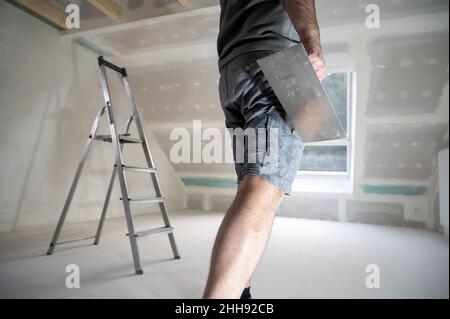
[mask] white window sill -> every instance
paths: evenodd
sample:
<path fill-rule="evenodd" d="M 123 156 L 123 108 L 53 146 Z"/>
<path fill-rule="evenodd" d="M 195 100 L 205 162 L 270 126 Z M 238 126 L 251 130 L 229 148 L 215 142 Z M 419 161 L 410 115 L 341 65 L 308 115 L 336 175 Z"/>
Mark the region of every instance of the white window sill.
<path fill-rule="evenodd" d="M 317 173 L 313 174 L 309 173 L 298 173 L 294 181 L 292 188 L 292 192 L 316 193 L 335 194 L 353 194 L 353 182 L 351 177 L 346 174 L 332 173 Z"/>

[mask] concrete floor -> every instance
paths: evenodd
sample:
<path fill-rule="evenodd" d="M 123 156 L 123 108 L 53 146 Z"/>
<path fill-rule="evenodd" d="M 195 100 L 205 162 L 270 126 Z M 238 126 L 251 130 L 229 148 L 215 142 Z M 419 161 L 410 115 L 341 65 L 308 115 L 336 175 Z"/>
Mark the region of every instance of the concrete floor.
<path fill-rule="evenodd" d="M 284 218 L 276 218 L 272 239 L 254 278 L 252 291 L 255 298 L 449 298 L 449 238 L 426 230 Z M 46 257 L 45 253 L 53 227 L 36 227 L 17 232 L 0 234 L 0 298 L 197 298 L 201 296 L 207 272 L 210 252 L 215 234 L 223 215 L 216 213 L 179 212 L 171 215 L 182 256 L 182 260 L 171 260 L 170 247 L 166 236 L 145 239 L 139 243 L 145 273 L 141 276 L 134 275 L 131 260 L 131 253 L 123 219 L 107 220 L 100 246 L 90 246 L 86 243 L 58 247 L 55 255 Z M 69 224 L 64 230 L 64 239 L 88 235 L 95 231 L 96 223 Z M 68 264 L 79 264 L 81 276 L 81 289 L 68 289 L 65 285 L 65 269 Z M 370 264 L 379 264 L 381 288 L 369 289 L 365 287 L 366 267 Z M 159 215 L 136 217 L 137 229 L 159 226 L 160 222 Z"/>

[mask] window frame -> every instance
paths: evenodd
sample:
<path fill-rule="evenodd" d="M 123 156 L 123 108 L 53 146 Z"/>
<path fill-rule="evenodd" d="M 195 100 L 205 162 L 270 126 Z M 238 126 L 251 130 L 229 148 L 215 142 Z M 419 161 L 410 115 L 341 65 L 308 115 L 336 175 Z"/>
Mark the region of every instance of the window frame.
<path fill-rule="evenodd" d="M 356 88 L 356 72 L 349 68 L 342 67 L 338 68 L 330 68 L 328 74 L 345 73 L 347 78 L 347 126 L 346 130 L 347 134 L 345 138 L 337 140 L 325 141 L 319 142 L 305 143 L 305 146 L 346 146 L 347 157 L 346 172 L 326 171 L 316 171 L 298 170 L 297 175 L 302 176 L 336 176 L 349 177 L 352 170 L 353 160 L 351 155 L 353 151 L 353 141 L 352 137 L 353 133 L 353 117 L 355 100 L 355 96 L 354 92 Z"/>
<path fill-rule="evenodd" d="M 330 60 L 334 60 L 335 64 L 329 64 L 328 69 L 328 73 L 347 73 L 347 79 L 348 83 L 347 88 L 347 135 L 344 139 L 329 141 L 310 143 L 305 143 L 306 145 L 329 146 L 341 146 L 345 145 L 347 148 L 347 172 L 319 171 L 298 171 L 292 187 L 293 192 L 312 193 L 352 194 L 354 190 L 355 140 L 356 116 L 357 92 L 357 74 L 355 61 L 347 56 L 330 56 Z"/>

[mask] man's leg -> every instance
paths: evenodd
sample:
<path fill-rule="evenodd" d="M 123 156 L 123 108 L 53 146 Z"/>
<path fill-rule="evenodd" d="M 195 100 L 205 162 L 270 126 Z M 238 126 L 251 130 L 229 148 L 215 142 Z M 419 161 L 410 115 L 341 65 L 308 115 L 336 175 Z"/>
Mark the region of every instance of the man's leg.
<path fill-rule="evenodd" d="M 283 197 L 283 192 L 259 176 L 246 175 L 238 190 L 235 200 L 225 216 L 218 233 L 211 258 L 211 268 L 203 298 L 231 298 L 238 299 L 246 286 L 262 255 L 270 236 L 275 215 L 278 206 Z"/>

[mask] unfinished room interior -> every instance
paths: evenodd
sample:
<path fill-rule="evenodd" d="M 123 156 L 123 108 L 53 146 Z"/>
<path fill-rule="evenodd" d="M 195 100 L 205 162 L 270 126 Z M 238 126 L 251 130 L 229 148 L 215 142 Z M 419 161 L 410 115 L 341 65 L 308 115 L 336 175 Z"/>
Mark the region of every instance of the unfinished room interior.
<path fill-rule="evenodd" d="M 315 12 L 320 30 L 320 44 L 327 67 L 325 79 L 294 73 L 299 67 L 317 72 L 311 53 L 300 44 L 268 54 L 269 62 L 256 61 L 242 67 L 241 80 L 233 78 L 237 63 L 246 53 L 219 67 L 218 39 L 225 31 L 235 46 L 244 32 L 254 32 L 261 25 L 255 17 L 233 29 L 229 11 L 244 0 L 0 0 L 0 299 L 195 299 L 236 296 L 237 290 L 251 287 L 252 299 L 449 299 L 449 2 L 445 0 L 315 0 Z M 288 110 L 283 85 L 275 86 L 293 74 L 307 84 L 326 92 L 323 107 L 332 112 L 318 129 L 324 135 L 329 122 L 338 123 L 344 133 L 335 138 L 308 139 L 308 124 L 298 124 L 289 116 L 268 114 L 267 126 L 280 124 L 279 163 L 285 171 L 295 169 L 289 193 L 272 182 L 283 179 L 279 170 L 270 175 L 246 171 L 238 184 L 238 171 L 251 165 L 237 164 L 230 132 L 230 111 L 224 107 L 225 102 L 238 107 L 240 116 L 251 110 L 244 102 L 261 85 L 271 92 L 272 102 L 256 101 L 253 108 L 268 102 L 271 110 Z M 239 14 L 258 12 L 261 19 L 280 19 L 263 5 L 286 11 L 288 33 L 297 30 L 289 8 L 302 1 L 251 0 Z M 251 81 L 235 102 L 229 102 L 236 85 Z M 273 223 L 262 192 L 271 204 L 279 195 Z M 290 75 L 277 75 L 276 63 L 285 63 Z M 304 63 L 295 63 L 302 55 L 312 59 Z M 273 159 L 266 145 L 264 161 Z M 293 88 L 290 93 L 298 97 L 304 91 Z M 288 49 L 296 54 L 289 61 Z M 253 52 L 266 52 L 263 46 Z M 270 150 L 275 145 L 270 135 Z"/>

